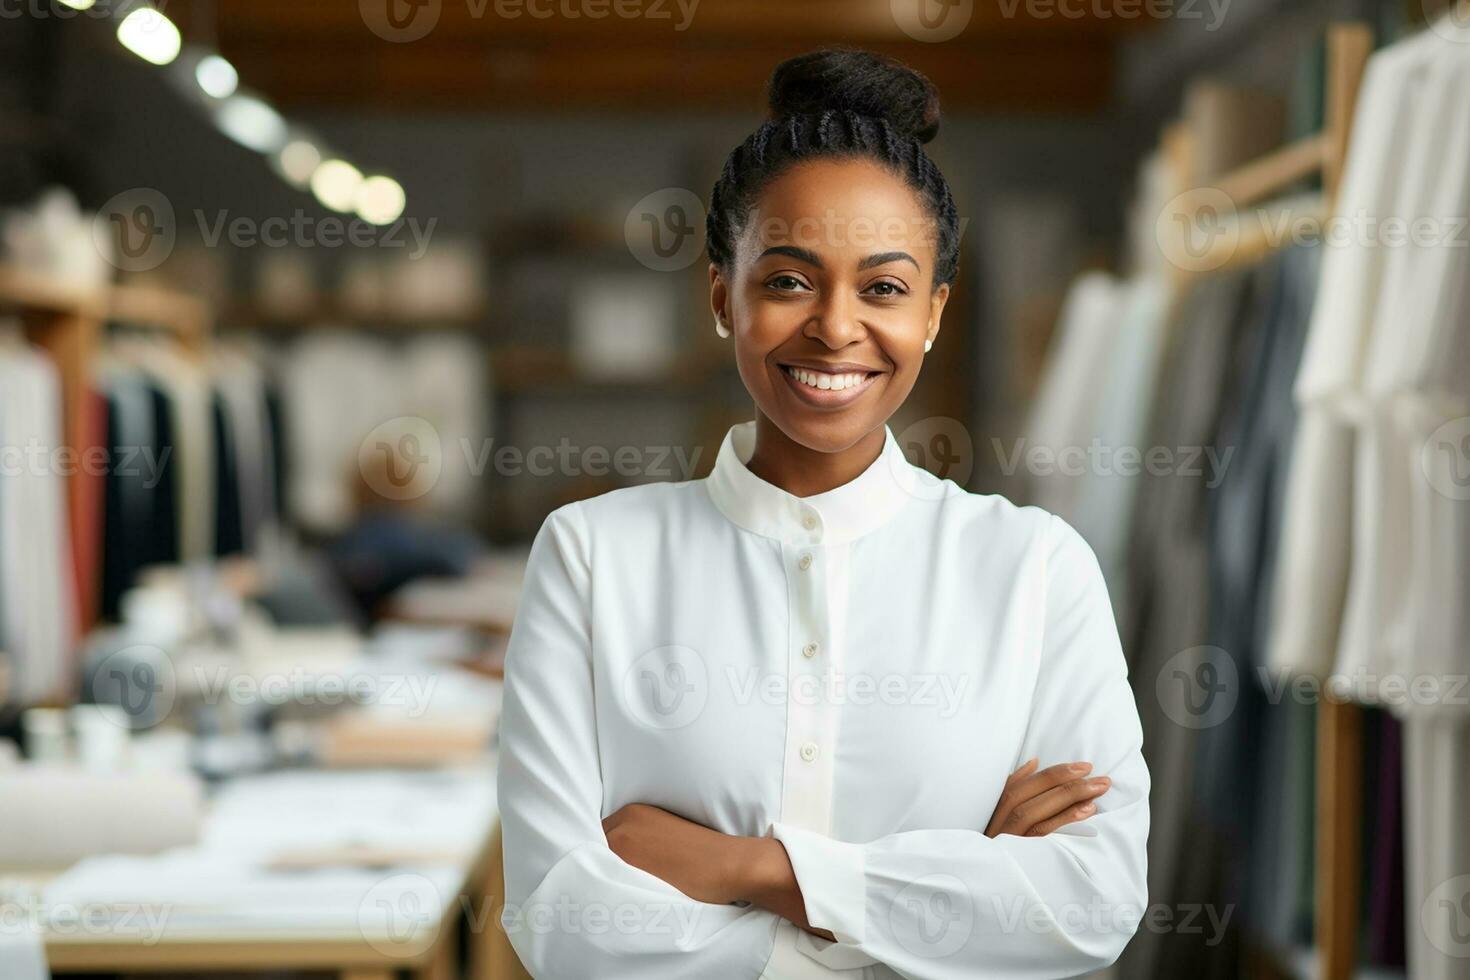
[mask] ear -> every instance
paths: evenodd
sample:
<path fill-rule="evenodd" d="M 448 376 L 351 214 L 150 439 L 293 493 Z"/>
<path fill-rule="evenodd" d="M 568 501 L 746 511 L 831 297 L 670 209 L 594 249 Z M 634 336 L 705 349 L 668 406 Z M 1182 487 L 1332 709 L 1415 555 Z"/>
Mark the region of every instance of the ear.
<path fill-rule="evenodd" d="M 929 323 L 929 328 L 926 334 L 926 340 L 934 341 L 940 329 L 942 316 L 950 294 L 950 285 L 946 283 L 940 285 L 933 293 L 931 300 Z"/>
<path fill-rule="evenodd" d="M 711 262 L 709 266 L 711 310 L 715 318 L 729 325 L 731 321 L 729 308 L 729 292 L 728 285 L 718 266 Z"/>

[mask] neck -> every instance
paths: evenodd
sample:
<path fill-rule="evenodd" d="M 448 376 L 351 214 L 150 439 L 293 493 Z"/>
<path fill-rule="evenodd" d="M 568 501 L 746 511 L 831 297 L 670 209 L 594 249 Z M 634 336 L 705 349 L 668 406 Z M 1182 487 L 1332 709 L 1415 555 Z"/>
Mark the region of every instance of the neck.
<path fill-rule="evenodd" d="M 880 426 L 845 449 L 833 452 L 817 451 L 794 441 L 761 412 L 757 411 L 755 446 L 746 466 L 754 475 L 798 497 L 806 497 L 825 492 L 852 481 L 876 461 L 881 454 L 885 440 L 885 429 Z"/>

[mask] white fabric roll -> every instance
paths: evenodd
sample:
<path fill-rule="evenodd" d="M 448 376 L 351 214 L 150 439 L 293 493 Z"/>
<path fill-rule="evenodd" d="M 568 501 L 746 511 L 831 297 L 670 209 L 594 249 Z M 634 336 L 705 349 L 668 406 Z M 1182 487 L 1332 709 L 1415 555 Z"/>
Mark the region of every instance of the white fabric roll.
<path fill-rule="evenodd" d="M 196 842 L 200 834 L 203 799 L 202 785 L 191 775 L 163 772 L 96 773 L 69 767 L 24 766 L 0 771 L 0 825 L 6 832 L 0 836 L 0 866 L 49 869 L 69 866 L 85 856 L 106 853 L 146 854 Z"/>

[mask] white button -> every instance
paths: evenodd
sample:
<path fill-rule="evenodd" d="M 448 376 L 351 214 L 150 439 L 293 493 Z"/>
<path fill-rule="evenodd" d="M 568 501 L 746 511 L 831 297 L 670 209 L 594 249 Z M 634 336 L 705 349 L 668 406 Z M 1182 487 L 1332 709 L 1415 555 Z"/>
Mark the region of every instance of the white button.
<path fill-rule="evenodd" d="M 809 569 L 813 561 L 812 553 L 808 552 L 802 555 L 798 563 L 798 565 L 801 570 L 805 570 Z"/>
<path fill-rule="evenodd" d="M 803 526 L 807 529 L 812 529 L 816 527 L 818 522 L 815 515 L 808 513 L 803 519 Z"/>
<path fill-rule="evenodd" d="M 816 655 L 818 648 L 817 644 L 813 642 L 805 645 L 802 650 L 803 656 L 810 659 Z"/>
<path fill-rule="evenodd" d="M 807 762 L 812 762 L 816 757 L 818 753 L 818 748 L 815 743 L 809 742 L 801 746 L 800 751 L 800 755 L 803 760 Z"/>

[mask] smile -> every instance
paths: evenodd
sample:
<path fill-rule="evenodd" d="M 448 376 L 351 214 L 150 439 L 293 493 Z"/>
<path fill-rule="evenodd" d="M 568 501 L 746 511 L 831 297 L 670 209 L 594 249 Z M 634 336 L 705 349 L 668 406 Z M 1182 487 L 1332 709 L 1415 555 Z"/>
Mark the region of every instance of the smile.
<path fill-rule="evenodd" d="M 842 406 L 852 402 L 871 386 L 873 382 L 882 372 L 874 371 L 865 372 L 859 371 L 828 372 L 781 364 L 781 371 L 799 397 L 811 404 L 826 407 Z"/>

